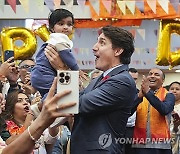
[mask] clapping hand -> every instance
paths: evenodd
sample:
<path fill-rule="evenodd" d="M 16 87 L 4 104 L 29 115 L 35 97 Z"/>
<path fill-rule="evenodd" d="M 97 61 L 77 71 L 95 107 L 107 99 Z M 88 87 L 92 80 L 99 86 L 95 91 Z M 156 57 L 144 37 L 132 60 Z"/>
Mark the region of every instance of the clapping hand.
<path fill-rule="evenodd" d="M 143 75 L 142 84 L 141 83 L 141 88 L 143 95 L 149 92 L 150 89 L 149 84 L 149 80 L 147 79 L 148 78 Z"/>

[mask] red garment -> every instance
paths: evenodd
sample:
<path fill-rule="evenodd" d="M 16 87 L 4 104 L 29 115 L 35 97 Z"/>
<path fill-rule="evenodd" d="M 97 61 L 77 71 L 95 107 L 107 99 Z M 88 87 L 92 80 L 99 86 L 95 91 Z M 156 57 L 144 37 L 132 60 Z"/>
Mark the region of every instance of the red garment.
<path fill-rule="evenodd" d="M 16 125 L 13 121 L 9 120 L 7 121 L 6 122 L 7 128 L 6 128 L 9 132 L 11 135 L 17 135 L 22 134 L 25 130 L 24 126 L 20 127 Z"/>

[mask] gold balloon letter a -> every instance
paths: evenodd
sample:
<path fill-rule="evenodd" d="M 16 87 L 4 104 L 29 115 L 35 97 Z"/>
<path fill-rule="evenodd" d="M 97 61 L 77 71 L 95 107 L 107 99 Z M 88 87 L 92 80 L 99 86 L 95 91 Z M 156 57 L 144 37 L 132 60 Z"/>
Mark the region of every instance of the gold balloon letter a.
<path fill-rule="evenodd" d="M 176 34 L 180 35 L 180 23 L 178 22 L 173 21 L 169 21 L 165 20 L 167 21 L 162 21 L 160 24 L 160 30 L 159 35 L 158 48 L 157 53 L 156 64 L 162 66 L 166 66 L 170 65 L 172 67 L 179 65 L 180 65 L 180 49 L 176 51 L 172 52 L 170 50 L 170 46 L 171 34 L 174 33 L 178 33 Z"/>

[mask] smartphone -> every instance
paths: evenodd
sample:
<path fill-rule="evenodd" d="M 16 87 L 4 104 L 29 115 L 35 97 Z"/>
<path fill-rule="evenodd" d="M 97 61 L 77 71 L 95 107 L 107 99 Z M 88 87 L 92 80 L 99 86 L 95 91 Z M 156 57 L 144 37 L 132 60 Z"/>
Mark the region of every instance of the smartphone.
<path fill-rule="evenodd" d="M 12 50 L 5 50 L 4 55 L 4 61 L 7 61 L 10 57 L 14 57 L 14 51 Z M 11 62 L 13 62 L 12 60 Z"/>
<path fill-rule="evenodd" d="M 173 113 L 172 116 L 174 119 L 175 120 L 179 120 L 180 118 L 178 114 L 179 113 Z"/>
<path fill-rule="evenodd" d="M 58 69 L 57 76 L 57 80 L 58 78 L 57 85 L 57 93 L 59 92 L 63 92 L 65 90 L 71 90 L 71 93 L 65 96 L 58 101 L 58 105 L 63 104 L 70 102 L 76 102 L 76 105 L 72 107 L 65 109 L 61 110 L 62 114 L 63 113 L 78 114 L 79 112 L 79 71 L 59 71 Z"/>

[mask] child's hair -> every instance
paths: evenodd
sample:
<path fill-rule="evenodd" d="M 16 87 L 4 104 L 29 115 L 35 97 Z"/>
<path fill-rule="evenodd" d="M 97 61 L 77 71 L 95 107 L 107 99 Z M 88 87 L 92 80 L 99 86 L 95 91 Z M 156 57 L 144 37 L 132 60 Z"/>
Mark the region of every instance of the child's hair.
<path fill-rule="evenodd" d="M 65 18 L 70 17 L 72 18 L 72 22 L 73 22 L 72 24 L 74 25 L 74 17 L 72 13 L 69 11 L 65 9 L 57 9 L 53 11 L 52 11 L 49 16 L 48 18 L 49 24 L 49 30 L 52 30 L 55 24 Z"/>

